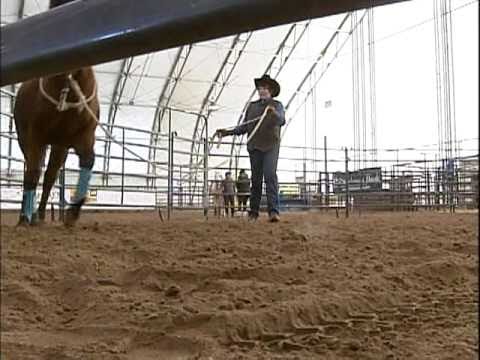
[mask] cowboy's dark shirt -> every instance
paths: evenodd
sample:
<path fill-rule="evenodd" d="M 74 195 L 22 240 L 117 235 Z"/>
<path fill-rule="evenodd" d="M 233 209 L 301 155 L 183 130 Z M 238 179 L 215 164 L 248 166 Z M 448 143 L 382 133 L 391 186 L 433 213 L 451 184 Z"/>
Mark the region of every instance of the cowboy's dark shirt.
<path fill-rule="evenodd" d="M 247 146 L 248 151 L 258 150 L 264 152 L 271 150 L 275 145 L 279 145 L 280 141 L 280 129 L 285 123 L 285 112 L 282 103 L 273 99 L 260 99 L 250 103 L 247 109 L 242 123 L 232 130 L 232 134 L 235 135 L 250 134 L 256 126 L 257 122 L 246 124 L 241 124 L 261 116 L 268 105 L 273 105 L 276 111 L 276 113 L 269 111 L 259 128 Z"/>

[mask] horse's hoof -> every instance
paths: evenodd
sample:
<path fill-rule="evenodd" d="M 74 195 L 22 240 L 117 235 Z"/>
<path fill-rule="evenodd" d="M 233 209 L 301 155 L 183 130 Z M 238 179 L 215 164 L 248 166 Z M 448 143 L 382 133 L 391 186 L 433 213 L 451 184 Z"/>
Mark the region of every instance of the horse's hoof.
<path fill-rule="evenodd" d="M 16 226 L 19 227 L 28 227 L 30 224 L 27 217 L 25 215 L 21 215 L 18 222 Z"/>
<path fill-rule="evenodd" d="M 79 210 L 77 210 L 74 208 L 69 208 L 66 213 L 64 223 L 66 227 L 73 227 L 78 219 L 79 217 Z"/>
<path fill-rule="evenodd" d="M 44 222 L 39 218 L 38 213 L 34 213 L 30 222 L 30 225 L 34 226 L 38 226 L 43 224 Z"/>
<path fill-rule="evenodd" d="M 37 217 L 40 222 L 44 223 L 46 219 L 46 215 L 45 213 L 41 213 L 40 210 L 37 214 Z"/>
<path fill-rule="evenodd" d="M 65 226 L 70 227 L 74 226 L 79 217 L 81 208 L 85 201 L 85 199 L 83 199 L 78 202 L 71 205 L 67 210 L 65 218 Z"/>
<path fill-rule="evenodd" d="M 73 228 L 75 224 L 75 221 L 73 220 L 66 219 L 64 222 L 65 227 L 69 228 Z"/>
<path fill-rule="evenodd" d="M 33 220 L 31 224 L 33 226 L 38 226 L 40 227 L 45 225 L 46 223 L 44 219 L 38 219 L 33 222 Z"/>

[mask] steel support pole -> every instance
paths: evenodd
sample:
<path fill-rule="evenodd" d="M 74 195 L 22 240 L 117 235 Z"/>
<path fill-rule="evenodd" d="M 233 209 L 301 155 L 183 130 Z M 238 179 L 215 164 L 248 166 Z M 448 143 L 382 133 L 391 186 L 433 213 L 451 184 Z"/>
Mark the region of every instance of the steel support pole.
<path fill-rule="evenodd" d="M 174 140 L 177 134 L 174 130 L 170 135 L 169 140 L 169 159 L 168 182 L 168 200 L 167 198 L 168 206 L 169 218 L 173 214 L 174 192 L 174 165 L 175 167 L 174 160 Z"/>
<path fill-rule="evenodd" d="M 66 202 L 65 197 L 65 166 L 62 166 L 61 171 L 60 169 L 60 174 L 59 181 L 60 179 L 59 199 L 59 218 L 61 222 L 65 222 L 65 206 Z"/>
<path fill-rule="evenodd" d="M 121 203 L 123 206 L 124 202 L 124 196 L 125 176 L 125 130 L 126 129 L 122 128 L 122 168 L 121 187 Z"/>
<path fill-rule="evenodd" d="M 203 193 L 203 200 L 204 216 L 206 217 L 208 216 L 209 204 L 209 199 L 208 176 L 208 169 L 209 165 L 208 164 L 209 152 L 208 129 L 208 118 L 204 116 L 205 125 L 205 129 L 204 150 L 204 157 L 203 161 L 204 165 L 204 172 L 203 176 L 204 180 Z"/>
<path fill-rule="evenodd" d="M 8 150 L 7 171 L 7 177 L 10 179 L 10 178 L 12 174 L 12 169 L 11 167 L 12 163 L 11 159 L 12 155 L 12 142 L 14 117 L 10 115 L 9 119 L 8 132 L 9 137 L 8 138 Z M 16 99 L 14 95 L 12 95 L 10 99 L 10 111 L 12 115 L 14 114 L 15 102 Z M 11 87 L 12 94 L 16 94 L 15 93 L 15 87 L 13 84 Z M 7 185 L 10 185 L 10 180 L 9 180 Z M 23 14 L 23 9 L 22 12 Z"/>
<path fill-rule="evenodd" d="M 180 164 L 179 169 L 179 181 L 180 179 L 179 188 L 178 205 L 181 209 L 183 206 L 183 188 L 182 167 Z"/>
<path fill-rule="evenodd" d="M 325 161 L 324 161 L 325 181 L 325 190 L 326 202 L 327 208 L 329 205 L 329 180 L 328 167 L 327 148 L 327 138 L 328 137 L 324 136 L 324 157 Z"/>
<path fill-rule="evenodd" d="M 170 184 L 171 192 L 171 212 L 173 215 L 173 207 L 175 191 L 174 190 L 174 183 L 175 163 L 175 156 L 174 158 L 175 150 L 175 137 L 177 136 L 177 132 L 173 130 L 172 134 L 171 145 L 171 176 L 170 180 L 171 186 Z"/>
<path fill-rule="evenodd" d="M 349 179 L 348 160 L 348 150 L 349 149 L 345 148 L 345 166 L 346 186 L 346 198 L 345 202 L 346 210 L 345 214 L 348 219 L 349 216 L 350 200 L 349 183 Z"/>
<path fill-rule="evenodd" d="M 306 180 L 307 175 L 306 162 L 304 158 L 303 167 L 303 189 L 304 195 L 303 193 L 304 199 L 304 204 L 306 208 L 308 206 L 308 202 L 307 185 L 307 178 Z"/>
<path fill-rule="evenodd" d="M 12 146 L 13 126 L 13 117 L 9 117 L 8 134 L 9 135 L 8 142 L 8 150 L 7 155 L 8 153 L 7 168 L 7 177 L 9 178 L 8 185 L 10 185 L 10 178 L 12 175 L 12 167 L 11 169 L 12 162 L 11 157 L 12 159 Z"/>
<path fill-rule="evenodd" d="M 172 193 L 172 171 L 173 151 L 172 142 L 171 119 L 171 109 L 168 109 L 168 164 L 167 187 L 167 219 L 170 220 L 171 215 Z"/>
<path fill-rule="evenodd" d="M 446 182 L 446 175 L 445 177 L 446 171 L 446 167 L 445 165 L 446 159 L 442 159 L 441 162 L 442 166 L 441 167 L 441 178 L 442 190 L 441 188 L 442 194 L 442 199 L 443 211 L 446 212 L 446 206 L 448 199 L 448 197 L 446 196 L 448 189 L 447 191 Z"/>
<path fill-rule="evenodd" d="M 426 170 L 426 179 L 427 197 L 427 201 L 428 209 L 431 210 L 431 206 L 430 189 L 430 176 L 428 168 Z"/>
<path fill-rule="evenodd" d="M 424 185 L 425 183 L 424 190 L 424 205 L 427 205 L 428 202 L 427 197 L 428 190 L 427 187 L 427 162 L 426 155 L 424 152 L 424 174 L 425 180 Z"/>

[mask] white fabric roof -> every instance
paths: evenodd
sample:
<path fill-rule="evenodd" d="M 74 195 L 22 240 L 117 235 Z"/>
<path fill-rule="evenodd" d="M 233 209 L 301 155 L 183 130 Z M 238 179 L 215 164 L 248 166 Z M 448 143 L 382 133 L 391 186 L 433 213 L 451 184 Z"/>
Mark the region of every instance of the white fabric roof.
<path fill-rule="evenodd" d="M 106 123 L 111 115 L 112 102 L 118 100 L 118 108 L 114 120 L 114 124 L 152 131 L 157 106 L 160 100 L 161 105 L 196 113 L 200 111 L 215 78 L 228 54 L 235 36 L 194 44 L 180 74 L 174 73 L 176 85 L 169 102 L 160 98 L 178 54 L 178 48 L 136 57 L 132 61 L 120 98 L 115 100 L 116 85 L 121 74 L 123 60 L 95 66 L 101 104 L 101 121 Z M 350 20 L 320 64 L 292 105 L 287 116 L 299 117 L 294 128 L 306 127 L 298 131 L 288 131 L 284 143 L 313 146 L 313 136 L 321 140 L 326 133 L 338 145 L 350 145 L 352 137 L 351 118 L 344 113 L 351 114 L 351 42 L 347 43 L 338 58 L 334 59 L 335 51 L 349 38 Z M 254 32 L 246 44 L 243 52 L 239 53 L 243 43 L 237 44 L 230 56 L 227 68 L 240 56 L 224 88 L 216 86 L 210 98 L 214 98 L 221 89 L 217 104 L 218 109 L 209 117 L 209 136 L 218 128 L 235 125 L 241 115 L 242 110 L 253 89 L 253 78 L 262 75 L 292 25 L 286 25 Z M 291 98 L 300 82 L 332 35 L 345 14 L 312 20 L 305 34 L 277 78 L 282 87 L 279 99 L 285 104 Z M 378 8 L 376 16 L 388 18 L 391 26 L 377 26 L 375 37 L 379 39 L 431 16 L 431 2 L 419 0 Z M 331 61 L 337 65 L 330 68 L 317 88 L 318 116 L 333 117 L 332 110 L 323 109 L 323 102 L 331 99 L 341 113 L 333 122 L 337 123 L 335 132 L 318 129 L 317 133 L 311 135 L 312 105 L 302 105 L 309 89 L 316 78 L 321 76 Z M 6 0 L 1 2 L 1 21 L 3 25 L 47 10 L 49 0 Z M 189 139 L 193 137 L 197 116 L 174 111 L 172 115 L 172 128 L 181 137 Z M 388 56 L 381 49 L 377 51 L 378 73 L 389 61 Z M 128 132 L 127 138 L 137 137 L 134 141 L 148 145 L 150 140 L 146 134 Z M 177 140 L 176 149 L 190 152 L 191 143 Z M 148 149 L 132 146 L 131 150 L 148 159 Z M 301 28 L 308 22 L 301 22 L 287 45 L 298 38 Z M 186 155 L 175 155 L 178 163 L 188 164 L 190 157 Z M 8 99 L 2 95 L 2 112 L 10 112 Z M 121 147 L 112 143 L 111 154 L 121 155 Z M 378 101 L 383 101 L 380 87 L 384 84 L 380 79 L 377 85 Z M 98 142 L 96 152 L 104 154 L 104 142 Z M 283 155 L 300 157 L 302 153 L 285 151 Z M 160 131 L 164 134 L 167 130 L 167 122 L 164 118 Z M 119 161 L 111 160 L 110 166 L 118 171 Z M 165 153 L 161 153 L 156 160 L 166 161 Z M 102 161 L 97 161 L 95 167 L 99 171 L 102 167 Z M 224 146 L 221 152 L 229 154 L 229 146 Z M 453 5 L 460 5 L 468 1 L 456 0 Z M 224 161 L 213 158 L 210 165 Z M 408 21 L 404 17 L 394 14 L 410 14 Z M 2 132 L 7 128 L 2 116 Z M 284 57 L 288 50 L 287 46 L 280 55 Z M 433 86 L 432 78 L 428 78 L 428 86 Z M 98 137 L 106 137 L 99 128 Z M 137 172 L 147 172 L 146 165 Z M 390 69 L 378 76 L 389 74 Z M 246 39 L 249 34 L 243 34 L 241 38 Z M 318 140 L 317 146 L 322 146 L 322 141 Z M 17 148 L 14 153 L 21 158 Z M 276 73 L 275 66 L 269 73 Z M 226 73 L 220 77 L 220 81 L 226 77 Z M 302 124 L 304 116 L 309 119 Z M 432 57 L 430 66 L 435 66 Z M 77 159 L 72 159 L 74 167 Z M 379 118 L 383 115 L 379 109 Z M 166 145 L 165 141 L 159 145 Z"/>

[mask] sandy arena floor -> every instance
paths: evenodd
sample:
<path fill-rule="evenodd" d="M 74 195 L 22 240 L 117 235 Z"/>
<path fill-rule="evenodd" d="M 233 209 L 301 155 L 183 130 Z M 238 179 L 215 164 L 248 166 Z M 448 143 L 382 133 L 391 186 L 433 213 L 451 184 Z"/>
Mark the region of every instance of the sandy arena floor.
<path fill-rule="evenodd" d="M 85 214 L 74 230 L 52 223 L 40 228 L 15 228 L 16 214 L 2 215 L 1 360 L 134 359 L 138 360 L 309 359 L 478 359 L 478 214 L 420 213 L 357 214 L 347 219 L 324 213 L 285 214 L 280 224 L 270 224 L 263 218 L 253 226 L 241 218 L 204 221 L 200 215 L 177 215 L 172 222 L 161 224 L 155 213 Z"/>

